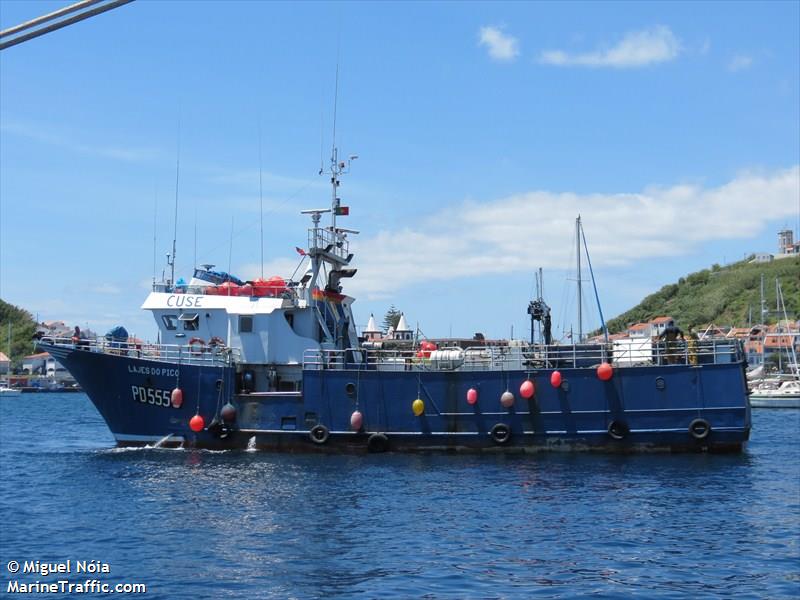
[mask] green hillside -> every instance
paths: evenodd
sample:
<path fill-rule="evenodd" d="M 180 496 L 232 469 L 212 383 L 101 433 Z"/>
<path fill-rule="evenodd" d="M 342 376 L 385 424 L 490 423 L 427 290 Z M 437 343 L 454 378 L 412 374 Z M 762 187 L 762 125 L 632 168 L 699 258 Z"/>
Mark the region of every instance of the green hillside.
<path fill-rule="evenodd" d="M 624 331 L 630 323 L 648 321 L 656 316 L 667 315 L 673 317 L 681 328 L 697 327 L 711 323 L 718 325 L 747 326 L 749 309 L 752 305 L 753 324 L 759 321 L 759 299 L 760 277 L 764 275 L 765 296 L 769 313 L 768 322 L 773 323 L 783 317 L 776 312 L 776 277 L 780 281 L 787 313 L 790 319 L 800 319 L 800 258 L 788 258 L 766 263 L 751 263 L 743 261 L 722 267 L 718 265 L 680 278 L 677 283 L 666 285 L 657 292 L 648 296 L 638 305 L 608 322 L 609 333 Z"/>
<path fill-rule="evenodd" d="M 12 365 L 33 352 L 33 344 L 32 339 L 36 329 L 36 324 L 31 314 L 25 311 L 0 299 L 0 350 L 11 357 Z M 11 323 L 11 351 L 9 355 L 8 339 L 9 333 L 9 323 Z"/>

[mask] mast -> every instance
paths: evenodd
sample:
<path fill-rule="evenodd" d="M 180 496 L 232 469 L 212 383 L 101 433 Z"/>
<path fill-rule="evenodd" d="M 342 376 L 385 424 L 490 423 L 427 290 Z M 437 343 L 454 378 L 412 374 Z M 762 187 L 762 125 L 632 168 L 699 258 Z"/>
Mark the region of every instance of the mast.
<path fill-rule="evenodd" d="M 581 248 L 580 239 L 581 219 L 580 214 L 576 219 L 576 246 L 577 268 L 577 308 L 578 330 L 578 342 L 580 343 L 582 339 L 582 335 L 583 331 L 582 326 L 582 292 L 581 269 Z"/>
<path fill-rule="evenodd" d="M 766 313 L 767 315 L 766 303 L 764 293 L 764 276 L 762 272 L 760 279 L 760 310 L 761 324 L 766 326 Z"/>
<path fill-rule="evenodd" d="M 608 330 L 603 315 L 602 307 L 600 303 L 598 290 L 597 289 L 596 280 L 594 276 L 590 255 L 588 249 L 588 245 L 586 241 L 585 234 L 581 225 L 580 231 L 583 241 L 583 246 L 587 256 L 587 265 L 589 270 L 593 289 L 600 319 L 605 342 L 608 343 Z"/>

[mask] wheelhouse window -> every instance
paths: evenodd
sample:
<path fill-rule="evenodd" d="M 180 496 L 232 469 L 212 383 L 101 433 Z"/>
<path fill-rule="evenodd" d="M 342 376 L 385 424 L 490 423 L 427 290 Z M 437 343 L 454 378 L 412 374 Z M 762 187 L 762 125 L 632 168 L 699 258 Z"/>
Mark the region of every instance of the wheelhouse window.
<path fill-rule="evenodd" d="M 162 315 L 162 321 L 164 325 L 167 330 L 177 330 L 177 317 L 174 315 Z"/>
<path fill-rule="evenodd" d="M 253 331 L 253 317 L 250 315 L 239 315 L 239 333 L 248 333 Z"/>
<path fill-rule="evenodd" d="M 186 331 L 193 331 L 199 329 L 199 315 L 196 313 L 184 313 L 179 316 L 179 320 L 183 322 L 183 329 Z"/>

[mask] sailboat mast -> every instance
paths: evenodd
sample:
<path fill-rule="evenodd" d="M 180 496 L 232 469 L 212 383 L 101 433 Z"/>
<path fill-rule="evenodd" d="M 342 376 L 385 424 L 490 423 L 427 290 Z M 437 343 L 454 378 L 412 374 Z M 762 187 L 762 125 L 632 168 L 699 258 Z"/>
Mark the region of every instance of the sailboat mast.
<path fill-rule="evenodd" d="M 577 308 L 578 330 L 578 342 L 581 342 L 582 338 L 582 298 L 581 253 L 580 235 L 581 221 L 580 214 L 576 220 L 576 245 L 577 267 Z"/>

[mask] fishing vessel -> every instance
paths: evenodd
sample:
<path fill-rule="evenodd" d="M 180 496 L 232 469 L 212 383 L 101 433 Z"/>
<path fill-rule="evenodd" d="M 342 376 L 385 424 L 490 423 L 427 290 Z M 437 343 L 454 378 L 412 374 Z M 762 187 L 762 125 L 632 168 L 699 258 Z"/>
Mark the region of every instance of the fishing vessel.
<path fill-rule="evenodd" d="M 631 346 L 616 342 L 556 344 L 550 338 L 550 308 L 539 297 L 527 307 L 532 321 L 545 326 L 541 340 L 480 342 L 464 347 L 419 340 L 409 331 L 396 331 L 391 340 L 358 337 L 352 307 L 355 299 L 345 293 L 344 282 L 356 275 L 349 239 L 358 232 L 341 227 L 336 218 L 349 214 L 338 197 L 341 175 L 348 170 L 350 161 L 339 161 L 334 148 L 330 168 L 331 206 L 303 211 L 311 220 L 305 249 L 296 248 L 309 262 L 301 277 L 242 281 L 207 264 L 195 269 L 190 282 L 175 283 L 173 242 L 172 273 L 154 284 L 141 309 L 151 312 L 159 329 L 159 344 L 131 341 L 121 332 L 93 340 L 43 338 L 37 345 L 64 365 L 81 385 L 106 422 L 118 445 L 157 445 L 223 449 L 256 448 L 290 452 L 534 452 L 544 450 L 650 451 L 739 451 L 748 439 L 751 425 L 743 351 L 738 341 L 714 340 L 689 347 L 678 342 Z"/>

